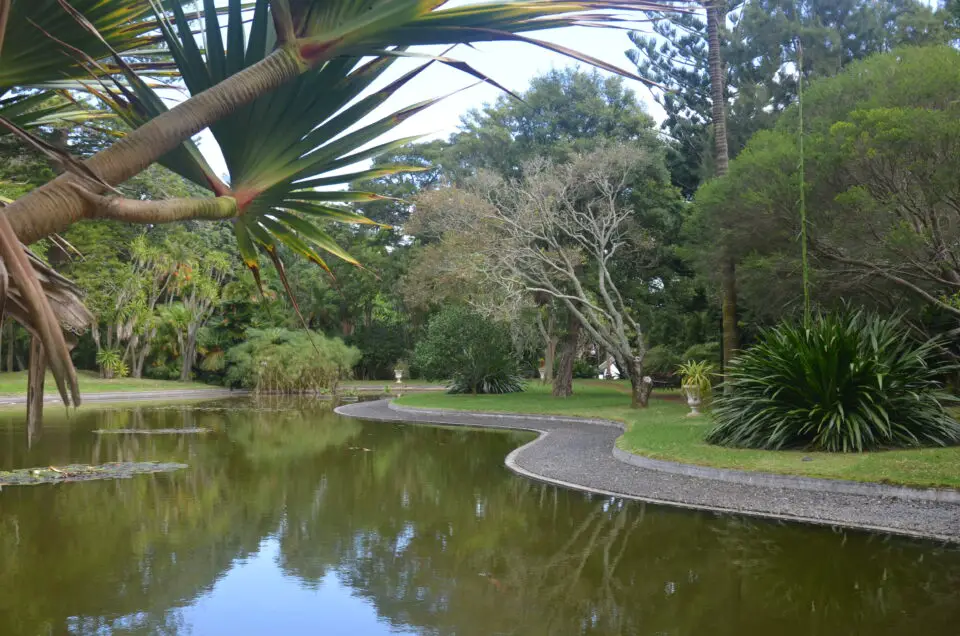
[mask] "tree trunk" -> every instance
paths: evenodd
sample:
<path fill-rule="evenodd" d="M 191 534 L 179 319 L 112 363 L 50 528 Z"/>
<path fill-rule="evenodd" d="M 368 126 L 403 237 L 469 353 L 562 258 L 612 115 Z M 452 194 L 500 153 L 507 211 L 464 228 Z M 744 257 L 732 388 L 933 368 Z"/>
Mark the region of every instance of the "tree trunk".
<path fill-rule="evenodd" d="M 293 48 L 279 48 L 258 63 L 230 77 L 151 120 L 85 162 L 86 166 L 106 183 L 115 186 L 138 174 L 187 139 L 244 105 L 295 78 L 307 68 Z M 21 242 L 29 244 L 56 232 L 60 232 L 86 216 L 96 216 L 95 205 L 80 193 L 76 186 L 91 190 L 94 186 L 71 173 L 66 173 L 22 197 L 6 208 L 4 213 Z"/>
<path fill-rule="evenodd" d="M 556 361 L 556 353 L 559 338 L 551 334 L 548 338 L 544 351 L 544 368 L 542 382 L 544 385 L 553 383 L 554 378 L 554 369 Z"/>
<path fill-rule="evenodd" d="M 726 259 L 723 264 L 722 279 L 722 330 L 723 334 L 722 341 L 722 361 L 725 372 L 729 367 L 729 363 L 733 358 L 739 348 L 739 337 L 737 323 L 737 295 L 735 265 L 733 259 Z M 724 382 L 724 392 L 728 391 L 729 384 Z"/>
<path fill-rule="evenodd" d="M 721 54 L 720 29 L 725 20 L 725 12 L 720 4 L 709 4 L 707 8 L 708 58 L 711 89 L 712 113 L 715 150 L 716 176 L 723 176 L 728 173 L 729 157 L 726 120 L 725 97 L 725 72 Z M 725 368 L 739 347 L 736 310 L 737 302 L 736 279 L 736 267 L 733 259 L 725 256 L 721 268 L 721 277 L 723 352 L 723 361 Z"/>
<path fill-rule="evenodd" d="M 196 344 L 197 336 L 195 330 L 188 328 L 187 334 L 182 347 L 182 364 L 180 378 L 180 382 L 189 382 L 191 378 L 192 367 L 196 356 Z"/>
<path fill-rule="evenodd" d="M 30 341 L 27 401 L 27 434 L 28 448 L 31 446 L 38 433 L 43 411 L 44 384 L 46 369 L 46 356 L 40 338 L 34 334 Z"/>
<path fill-rule="evenodd" d="M 573 377 L 573 368 L 576 357 L 581 325 L 575 316 L 571 313 L 569 318 L 567 331 L 559 344 L 560 350 L 557 367 L 556 374 L 553 380 L 553 387 L 552 394 L 556 397 L 568 397 L 573 395 L 572 381 Z"/>
<path fill-rule="evenodd" d="M 12 373 L 14 370 L 14 356 L 15 334 L 15 327 L 13 321 L 8 321 L 8 325 L 7 329 L 8 333 L 8 342 L 6 366 L 8 372 Z"/>
<path fill-rule="evenodd" d="M 149 353 L 151 347 L 150 344 L 145 342 L 139 351 L 134 354 L 131 372 L 133 378 L 143 378 L 143 369 L 145 365 L 145 361 Z"/>
<path fill-rule="evenodd" d="M 708 59 L 711 90 L 712 112 L 715 152 L 716 171 L 718 176 L 727 175 L 729 158 L 726 120 L 725 97 L 725 79 L 724 66 L 721 57 L 720 28 L 725 19 L 725 13 L 719 3 L 712 3 L 707 6 L 708 52 Z"/>
<path fill-rule="evenodd" d="M 631 408 L 647 408 L 653 385 L 651 377 L 643 375 L 643 368 L 642 359 L 635 356 L 633 356 L 626 365 L 629 369 L 629 377 L 631 385 Z"/>

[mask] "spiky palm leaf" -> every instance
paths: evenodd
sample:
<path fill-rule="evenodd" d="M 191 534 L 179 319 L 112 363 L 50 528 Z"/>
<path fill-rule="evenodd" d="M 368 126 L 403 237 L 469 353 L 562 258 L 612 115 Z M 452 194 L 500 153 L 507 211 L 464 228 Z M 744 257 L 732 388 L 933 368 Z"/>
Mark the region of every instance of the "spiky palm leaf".
<path fill-rule="evenodd" d="M 276 252 L 279 244 L 326 268 L 322 251 L 355 262 L 318 224 L 322 221 L 371 223 L 342 204 L 375 199 L 377 194 L 317 189 L 345 184 L 371 171 L 328 177 L 331 172 L 369 158 L 408 139 L 361 148 L 437 100 L 427 100 L 343 135 L 420 71 L 414 70 L 382 89 L 360 100 L 358 96 L 392 64 L 396 57 L 380 57 L 362 64 L 359 59 L 345 56 L 306 73 L 279 90 L 258 99 L 217 122 L 211 129 L 229 169 L 229 186 L 219 181 L 194 144 L 188 141 L 160 160 L 165 166 L 220 195 L 233 197 L 236 203 L 235 231 L 243 261 L 256 273 L 259 267 L 258 246 L 266 251 L 284 275 Z M 190 24 L 180 6 L 173 6 L 173 24 L 163 24 L 164 33 L 190 93 L 197 94 L 268 55 L 277 39 L 265 0 L 256 3 L 248 37 L 244 38 L 244 15 L 238 2 L 230 3 L 226 42 L 221 38 L 221 26 L 210 0 L 205 3 L 206 52 L 199 50 Z M 167 110 L 162 100 L 133 73 L 128 73 L 122 86 L 99 94 L 133 127 Z M 378 174 L 418 168 L 397 166 L 377 169 Z"/>
<path fill-rule="evenodd" d="M 94 118 L 84 107 L 51 93 L 47 84 L 87 76 L 90 71 L 77 56 L 64 54 L 71 50 L 95 57 L 105 55 L 110 47 L 123 51 L 137 49 L 156 39 L 156 29 L 147 0 L 75 0 L 66 7 L 56 0 L 34 0 L 26 1 L 0 0 L 0 115 L 4 120 L 4 131 L 18 131 L 26 136 L 25 128 L 73 120 L 89 121 Z M 64 303 L 63 297 L 51 304 L 51 290 L 44 281 L 55 281 L 54 293 L 70 288 L 64 281 L 44 275 L 43 267 L 25 257 L 15 234 L 5 218 L 0 227 L 0 252 L 4 261 L 2 279 L 11 283 L 2 285 L 6 313 L 13 315 L 42 341 L 45 360 L 52 369 L 61 395 L 66 403 L 80 399 L 76 378 L 62 330 L 78 326 L 65 324 L 62 313 L 65 306 L 81 305 L 77 302 Z M 73 8 L 81 11 L 100 34 L 96 36 L 69 13 Z M 85 328 L 91 316 L 84 311 L 74 312 Z M 67 294 L 74 301 L 76 295 Z"/>
<path fill-rule="evenodd" d="M 267 57 L 279 42 L 295 36 L 304 57 L 310 56 L 324 37 L 336 39 L 342 30 L 363 27 L 368 36 L 353 35 L 336 44 L 345 53 L 315 67 L 288 84 L 240 108 L 210 126 L 229 170 L 229 187 L 217 180 L 195 146 L 189 140 L 160 161 L 170 169 L 236 202 L 235 230 L 242 259 L 256 273 L 259 267 L 258 246 L 266 250 L 277 265 L 277 246 L 283 244 L 293 252 L 325 267 L 322 251 L 355 262 L 322 228 L 320 222 L 370 223 L 343 204 L 377 199 L 375 194 L 332 189 L 372 174 L 367 171 L 336 175 L 332 174 L 411 140 L 405 139 L 376 144 L 378 138 L 439 99 L 425 100 L 358 128 L 357 124 L 435 59 L 487 80 L 468 65 L 445 57 L 411 53 L 386 43 L 392 37 L 411 44 L 523 38 L 510 32 L 572 24 L 571 18 L 563 16 L 585 5 L 562 3 L 525 2 L 466 7 L 430 13 L 438 4 L 398 0 L 377 4 L 393 17 L 385 21 L 351 17 L 353 10 L 348 2 L 333 13 L 297 1 L 289 5 L 291 32 L 278 34 L 275 25 L 284 31 L 284 3 L 256 1 L 247 38 L 243 36 L 245 15 L 239 0 L 229 2 L 225 37 L 213 0 L 205 0 L 203 21 L 206 49 L 202 51 L 196 40 L 193 27 L 178 4 L 172 6 L 172 25 L 160 20 L 168 46 L 190 93 L 197 94 Z M 127 73 L 128 90 L 103 97 L 134 126 L 167 110 L 163 102 L 132 73 Z M 397 58 L 417 54 L 432 59 L 375 93 L 360 96 Z M 400 18 L 413 20 L 405 29 L 376 31 Z M 396 166 L 376 169 L 379 175 L 418 168 Z M 361 64 L 360 54 L 378 54 L 374 59 Z M 596 62 L 591 58 L 563 49 L 566 54 Z"/>
<path fill-rule="evenodd" d="M 105 58 L 110 52 L 105 42 L 116 51 L 125 52 L 147 47 L 157 41 L 156 28 L 149 0 L 70 0 L 69 5 L 94 26 L 103 37 L 98 38 L 72 16 L 59 0 L 0 0 L 0 5 L 11 4 L 0 51 L 0 91 L 16 87 L 33 87 L 44 83 L 87 77 L 89 72 L 75 56 L 63 54 L 68 49 L 80 51 L 94 59 Z"/>
<path fill-rule="evenodd" d="M 112 50 L 143 57 L 137 64 L 145 70 L 162 73 L 162 67 L 171 65 L 168 54 L 154 46 L 161 39 L 149 0 L 41 0 L 20 1 L 0 0 L 0 116 L 22 129 L 53 124 L 85 123 L 109 114 L 95 111 L 67 97 L 66 89 L 83 90 L 91 75 L 104 75 L 116 69 L 107 58 Z"/>
<path fill-rule="evenodd" d="M 661 10 L 670 7 L 670 1 L 607 0 L 494 2 L 443 9 L 439 0 L 271 0 L 256 0 L 248 41 L 244 42 L 243 7 L 239 0 L 229 0 L 225 43 L 214 0 L 205 0 L 206 54 L 199 50 L 177 0 L 171 3 L 179 37 L 167 26 L 163 32 L 193 98 L 169 114 L 154 108 L 151 124 L 88 162 L 102 182 L 86 192 L 73 181 L 60 178 L 48 188 L 64 197 L 55 214 L 58 218 L 78 220 L 93 202 L 102 206 L 100 216 L 141 221 L 234 217 L 238 241 L 247 264 L 256 267 L 257 243 L 265 248 L 277 264 L 276 247 L 279 242 L 320 263 L 316 248 L 337 253 L 341 250 L 307 217 L 361 221 L 335 204 L 368 195 L 353 193 L 321 194 L 311 188 L 332 185 L 329 172 L 373 156 L 374 152 L 359 149 L 409 115 L 429 105 L 429 101 L 337 138 L 377 104 L 360 101 L 337 113 L 361 92 L 366 74 L 412 46 L 511 40 L 531 43 L 625 75 L 632 75 L 586 55 L 523 35 L 533 31 L 577 25 L 595 26 L 618 21 L 617 16 L 583 12 L 605 9 Z M 11 7 L 11 0 L 0 0 L 0 23 L 16 24 L 15 56 L 4 50 L 0 67 L 0 89 L 20 83 L 60 81 L 62 67 L 89 70 L 38 37 L 24 39 L 28 25 L 37 26 L 71 48 L 98 59 L 113 49 L 123 52 L 147 43 L 151 32 L 142 0 L 72 0 L 72 6 L 83 19 L 64 22 L 64 12 L 53 10 L 62 0 L 33 0 Z M 167 164 L 184 163 L 179 172 L 206 183 L 220 198 L 216 204 L 192 203 L 186 211 L 168 204 L 149 211 L 100 199 L 97 193 L 126 179 L 166 153 Z M 210 178 L 199 157 L 183 140 L 208 125 L 220 144 L 231 170 L 230 189 Z M 65 345 L 47 329 L 42 337 L 64 398 L 64 377 L 76 384 Z M 44 200 L 37 196 L 21 202 L 0 219 L 0 239 L 16 238 L 8 216 L 20 224 Z M 34 284 L 30 310 L 41 318 L 52 314 L 28 268 L 12 273 Z M 12 241 L 0 242 L 4 259 L 19 257 Z M 252 129 L 272 130 L 275 135 L 263 134 L 248 142 L 237 142 Z M 309 119 L 310 128 L 299 138 L 290 131 Z M 358 67 L 356 62 L 368 56 L 386 57 Z M 331 83 L 338 76 L 349 88 Z M 241 138 L 232 138 L 228 131 L 241 132 Z M 24 227 L 25 240 L 35 240 Z M 34 229 L 54 226 L 31 224 Z"/>

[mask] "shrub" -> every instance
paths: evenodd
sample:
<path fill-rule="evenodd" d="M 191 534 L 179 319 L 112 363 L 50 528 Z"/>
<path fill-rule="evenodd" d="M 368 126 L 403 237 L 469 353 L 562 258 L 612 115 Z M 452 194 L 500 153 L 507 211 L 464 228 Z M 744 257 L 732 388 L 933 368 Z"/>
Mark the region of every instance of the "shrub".
<path fill-rule="evenodd" d="M 360 352 L 335 338 L 328 338 L 315 332 L 295 331 L 278 328 L 260 330 L 251 328 L 246 331 L 246 341 L 227 350 L 226 358 L 228 366 L 226 377 L 229 385 L 251 388 L 257 391 L 268 391 L 286 393 L 316 393 L 334 389 L 339 381 L 346 376 L 360 358 Z"/>
<path fill-rule="evenodd" d="M 466 308 L 449 306 L 430 319 L 425 336 L 417 343 L 414 353 L 414 365 L 421 376 L 433 380 L 450 380 L 449 393 L 503 393 L 522 391 L 522 381 L 518 374 L 517 361 L 513 351 L 509 330 L 504 324 L 490 321 Z"/>
<path fill-rule="evenodd" d="M 953 444 L 960 441 L 960 425 L 945 412 L 943 405 L 954 400 L 942 390 L 934 362 L 936 342 L 916 343 L 901 325 L 899 318 L 884 318 L 859 312 L 848 312 L 838 315 L 817 317 L 809 328 L 786 323 L 762 333 L 759 343 L 732 361 L 730 373 L 731 393 L 715 397 L 713 412 L 715 424 L 706 441 L 727 446 L 770 449 L 795 448 L 845 452 L 884 448 Z"/>
<path fill-rule="evenodd" d="M 655 378 L 663 380 L 671 379 L 674 375 L 675 371 L 681 360 L 674 350 L 665 345 L 659 345 L 649 349 L 646 353 L 643 363 L 645 373 Z"/>
<path fill-rule="evenodd" d="M 588 360 L 577 358 L 573 364 L 573 377 L 580 379 L 597 379 L 600 374 L 599 371 L 599 366 Z"/>
<path fill-rule="evenodd" d="M 719 342 L 714 341 L 704 343 L 691 345 L 679 358 L 685 362 L 693 361 L 700 362 L 708 362 L 719 368 L 721 361 L 721 357 L 720 353 L 721 349 Z"/>
<path fill-rule="evenodd" d="M 375 319 L 370 325 L 361 323 L 353 334 L 346 339 L 347 344 L 356 347 L 361 353 L 361 357 L 355 369 L 356 377 L 364 379 L 393 379 L 393 371 L 397 361 L 407 355 L 407 340 L 405 328 L 399 324 Z"/>
<path fill-rule="evenodd" d="M 123 358 L 121 350 L 115 349 L 102 349 L 96 355 L 96 362 L 101 368 L 101 376 L 107 379 L 126 377 L 129 373 L 129 369 Z"/>

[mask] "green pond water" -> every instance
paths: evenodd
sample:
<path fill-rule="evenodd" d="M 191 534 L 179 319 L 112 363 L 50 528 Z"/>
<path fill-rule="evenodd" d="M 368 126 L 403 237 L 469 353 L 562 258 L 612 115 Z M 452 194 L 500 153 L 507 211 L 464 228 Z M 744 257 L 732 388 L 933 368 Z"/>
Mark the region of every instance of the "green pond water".
<path fill-rule="evenodd" d="M 120 480 L 4 488 L 0 495 L 0 635 L 119 634 L 526 635 L 863 635 L 954 636 L 960 633 L 960 550 L 947 546 L 893 537 L 678 510 L 567 491 L 515 477 L 503 465 L 504 454 L 531 438 L 528 434 L 361 422 L 332 415 L 328 405 L 300 402 L 235 400 L 200 404 L 87 408 L 68 418 L 51 406 L 40 438 L 28 450 L 22 412 L 0 413 L 0 469 L 116 461 L 183 462 L 189 469 Z M 204 435 L 95 435 L 95 429 L 209 427 Z"/>

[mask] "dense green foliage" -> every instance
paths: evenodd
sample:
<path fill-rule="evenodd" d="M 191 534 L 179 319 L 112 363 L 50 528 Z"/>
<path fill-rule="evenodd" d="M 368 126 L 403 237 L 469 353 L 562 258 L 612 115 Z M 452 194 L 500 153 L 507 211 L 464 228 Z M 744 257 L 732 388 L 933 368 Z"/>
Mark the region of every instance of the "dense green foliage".
<path fill-rule="evenodd" d="M 936 342 L 917 344 L 899 320 L 857 311 L 817 316 L 809 326 L 784 324 L 763 333 L 760 342 L 737 358 L 731 366 L 731 390 L 715 399 L 713 414 L 716 425 L 706 437 L 709 442 L 729 446 L 772 449 L 793 448 L 844 452 L 915 446 L 943 446 L 960 442 L 960 426 L 943 408 L 952 398 L 940 389 Z"/>
<path fill-rule="evenodd" d="M 242 372 L 228 358 L 251 334 L 281 329 L 290 338 L 302 325 L 286 293 L 288 286 L 309 329 L 327 339 L 339 338 L 359 353 L 349 372 L 357 378 L 389 380 L 398 360 L 414 360 L 413 373 L 449 380 L 452 370 L 412 357 L 427 349 L 431 320 L 453 306 L 476 306 L 499 333 L 489 358 L 472 362 L 462 388 L 470 392 L 483 384 L 484 365 L 532 375 L 541 359 L 551 375 L 593 377 L 610 351 L 557 298 L 516 288 L 517 279 L 492 272 L 480 253 L 501 248 L 493 231 L 478 235 L 461 214 L 431 216 L 416 202 L 423 191 L 451 196 L 486 171 L 515 186 L 532 164 L 547 159 L 560 166 L 603 145 L 623 144 L 647 153 L 650 168 L 623 188 L 629 213 L 615 255 L 609 258 L 610 279 L 643 329 L 643 374 L 677 386 L 677 364 L 699 360 L 721 367 L 716 277 L 721 259 L 734 258 L 740 299 L 739 327 L 748 348 L 762 329 L 799 313 L 797 44 L 804 50 L 806 180 L 814 305 L 827 309 L 849 303 L 887 314 L 902 311 L 918 338 L 953 332 L 960 317 L 960 260 L 957 215 L 960 133 L 955 95 L 960 91 L 958 51 L 939 45 L 956 38 L 956 3 L 941 11 L 910 1 L 817 3 L 804 0 L 762 0 L 744 5 L 731 3 L 721 38 L 727 74 L 731 173 L 703 183 L 712 173 L 709 86 L 702 14 L 656 15 L 656 41 L 634 35 L 637 48 L 628 54 L 644 74 L 673 90 L 659 95 L 666 112 L 662 137 L 628 81 L 574 68 L 553 70 L 531 80 L 520 101 L 505 95 L 468 113 L 448 140 L 388 145 L 369 168 L 349 175 L 349 192 L 329 207 L 391 225 L 322 224 L 323 236 L 364 265 L 329 259 L 330 274 L 297 257 L 297 247 L 275 242 L 275 256 L 285 264 L 285 278 L 269 267 L 258 272 L 263 290 L 243 267 L 232 224 L 192 222 L 135 227 L 110 221 L 83 222 L 36 248 L 63 274 L 79 283 L 97 322 L 72 351 L 76 364 L 103 374 L 257 385 L 253 366 Z M 48 181 L 58 171 L 42 156 L 5 137 L 0 140 L 0 196 L 17 197 Z M 94 128 L 62 124 L 35 128 L 40 137 L 85 158 L 110 146 L 125 124 L 104 119 Z M 119 188 L 131 200 L 197 196 L 202 187 L 156 165 Z M 575 277 L 589 303 L 604 303 L 594 257 L 567 239 L 562 250 L 579 265 Z M 265 140 L 271 130 L 245 131 L 240 141 L 235 122 L 214 132 L 230 159 Z M 3 361 L 10 370 L 25 367 L 28 337 L 12 325 L 2 332 Z M 263 156 L 247 165 L 228 160 L 231 186 L 251 180 L 250 167 L 267 162 Z M 269 380 L 299 392 L 314 380 Z M 949 357 L 960 357 L 955 336 L 940 340 Z"/>
<path fill-rule="evenodd" d="M 956 32 L 951 14 L 937 11 L 917 0 L 845 0 L 827 3 L 810 0 L 756 0 L 745 3 L 727 0 L 720 3 L 727 17 L 726 28 L 721 30 L 721 57 L 726 68 L 727 123 L 730 157 L 736 156 L 754 133 L 774 126 L 780 114 L 796 102 L 797 92 L 798 43 L 803 52 L 803 76 L 806 81 L 835 75 L 849 63 L 904 45 L 940 44 L 949 41 Z M 637 65 L 638 71 L 669 89 L 655 95 L 667 114 L 661 126 L 670 139 L 670 161 L 675 183 L 691 196 L 703 181 L 714 175 L 712 146 L 710 85 L 707 64 L 707 28 L 703 14 L 679 12 L 659 15 L 652 28 L 656 35 L 640 32 L 629 34 L 635 46 L 626 55 Z"/>
<path fill-rule="evenodd" d="M 339 339 L 326 337 L 314 332 L 285 330 L 280 328 L 252 329 L 246 331 L 244 342 L 229 349 L 226 354 L 227 371 L 226 378 L 229 384 L 253 389 L 258 392 L 313 393 L 335 390 L 339 381 L 347 376 L 361 354 L 355 349 L 347 346 Z"/>
<path fill-rule="evenodd" d="M 960 88 L 960 53 L 949 47 L 906 48 L 856 63 L 835 77 L 813 83 L 805 95 L 805 177 L 813 300 L 824 307 L 852 301 L 885 312 L 908 308 L 910 321 L 929 336 L 948 331 L 960 314 L 955 298 L 960 286 L 957 213 L 960 190 L 955 175 L 960 169 L 960 129 L 955 96 Z M 798 190 L 797 110 L 789 109 L 773 129 L 757 133 L 731 165 L 729 176 L 706 183 L 697 194 L 696 214 L 687 225 L 694 244 L 689 253 L 706 270 L 715 268 L 718 250 L 737 258 L 743 317 L 749 322 L 770 324 L 800 307 L 800 270 Z"/>
<path fill-rule="evenodd" d="M 452 306 L 442 310 L 430 320 L 425 335 L 415 346 L 413 362 L 418 373 L 428 379 L 450 379 L 450 393 L 496 394 L 521 391 L 523 387 L 508 330 L 506 326 L 483 317 L 467 308 Z"/>

